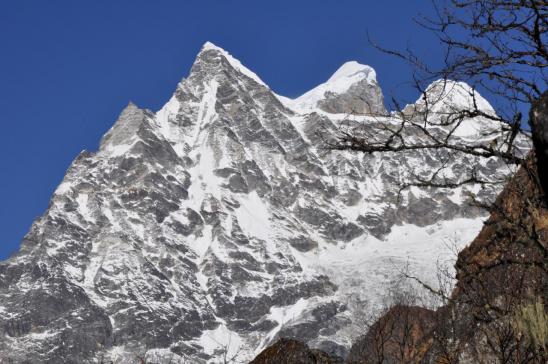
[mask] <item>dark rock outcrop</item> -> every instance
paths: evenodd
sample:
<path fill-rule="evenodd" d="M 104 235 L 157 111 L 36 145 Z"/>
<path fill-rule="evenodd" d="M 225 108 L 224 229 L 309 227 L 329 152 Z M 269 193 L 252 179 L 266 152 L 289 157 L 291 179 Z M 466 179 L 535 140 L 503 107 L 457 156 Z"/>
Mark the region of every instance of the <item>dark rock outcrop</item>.
<path fill-rule="evenodd" d="M 539 174 L 539 178 L 545 195 L 548 194 L 548 91 L 546 91 L 531 108 L 529 118 L 533 141 L 536 152 L 537 160 L 537 167 Z"/>
<path fill-rule="evenodd" d="M 372 325 L 368 332 L 354 344 L 347 358 L 347 363 L 351 364 L 368 363 L 378 363 L 395 364 L 411 362 L 413 358 L 421 356 L 431 344 L 431 338 L 436 322 L 436 312 L 421 307 L 396 305 L 390 309 Z"/>
<path fill-rule="evenodd" d="M 310 349 L 307 345 L 299 341 L 291 339 L 283 339 L 283 338 L 261 352 L 250 364 L 342 364 L 343 362 L 342 358 L 331 357 L 326 353 L 322 351 L 314 349 Z"/>

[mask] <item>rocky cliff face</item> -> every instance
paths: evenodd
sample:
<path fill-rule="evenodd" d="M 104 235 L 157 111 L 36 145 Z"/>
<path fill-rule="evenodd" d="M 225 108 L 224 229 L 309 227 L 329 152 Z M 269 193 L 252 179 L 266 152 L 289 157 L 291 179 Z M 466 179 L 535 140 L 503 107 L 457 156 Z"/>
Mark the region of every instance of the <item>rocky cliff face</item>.
<path fill-rule="evenodd" d="M 446 254 L 444 242 L 451 240 L 462 246 L 481 229 L 482 211 L 465 203 L 467 192 L 486 199 L 495 197 L 498 187 L 469 186 L 454 190 L 410 188 L 397 198 L 400 184 L 412 177 L 448 163 L 447 178 L 457 180 L 475 164 L 480 174 L 503 177 L 511 172 L 497 158 L 483 160 L 460 155 L 440 155 L 434 152 L 378 156 L 326 151 L 323 138 L 337 131 L 342 123 L 356 123 L 372 129 L 398 121 L 386 113 L 373 69 L 354 62 L 343 66 L 330 80 L 294 101 L 275 94 L 258 77 L 223 50 L 207 42 L 201 50 L 187 78 L 181 81 L 169 102 L 156 113 L 129 104 L 102 140 L 98 152 L 82 152 L 73 162 L 51 200 L 46 212 L 34 222 L 18 253 L 0 265 L 0 356 L 6 362 L 137 362 L 140 358 L 159 363 L 185 358 L 194 363 L 217 362 L 228 356 L 244 362 L 279 337 L 296 337 L 330 353 L 344 357 L 358 329 L 352 323 L 364 301 L 375 303 L 400 262 L 407 261 L 432 279 L 436 257 Z M 476 137 L 482 120 L 465 120 L 471 131 L 458 136 L 464 143 Z M 498 136 L 481 136 L 486 143 Z"/>
<path fill-rule="evenodd" d="M 434 311 L 415 307 L 393 307 L 372 326 L 369 332 L 354 344 L 347 359 L 349 363 L 368 363 L 382 356 L 385 363 L 400 363 L 403 352 L 407 362 L 419 363 L 546 363 L 548 356 L 546 349 L 546 335 L 538 332 L 546 332 L 546 302 L 548 282 L 547 265 L 548 229 L 548 213 L 545 194 L 541 190 L 533 154 L 525 166 L 520 169 L 494 203 L 491 215 L 484 227 L 472 243 L 460 252 L 457 263 L 457 284 L 447 304 Z M 530 311 L 528 317 L 522 314 L 535 305 L 536 311 Z M 402 324 L 408 327 L 407 333 L 401 329 Z"/>
<path fill-rule="evenodd" d="M 539 302 L 546 317 L 546 297 L 548 297 L 547 251 L 548 247 L 548 217 L 547 200 L 540 185 L 533 155 L 505 188 L 493 206 L 491 215 L 486 224 L 476 239 L 460 253 L 456 265 L 458 282 L 453 293 L 454 303 L 448 307 L 459 317 L 455 327 L 460 343 L 457 353 L 462 362 L 475 362 L 481 360 L 488 362 L 500 362 L 508 358 L 506 362 L 515 363 L 526 361 L 537 363 L 545 363 L 548 359 L 545 343 L 543 351 L 539 351 L 539 343 L 531 342 L 530 333 L 519 327 L 519 312 L 525 308 Z M 545 327 L 547 321 L 541 322 L 540 317 L 536 317 L 537 322 Z"/>

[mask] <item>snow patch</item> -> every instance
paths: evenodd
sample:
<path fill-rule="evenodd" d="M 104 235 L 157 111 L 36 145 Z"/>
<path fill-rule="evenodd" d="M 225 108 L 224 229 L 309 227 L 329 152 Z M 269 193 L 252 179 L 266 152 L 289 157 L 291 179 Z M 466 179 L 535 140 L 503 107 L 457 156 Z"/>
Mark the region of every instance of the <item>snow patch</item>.
<path fill-rule="evenodd" d="M 222 356 L 226 356 L 227 360 L 233 358 L 234 358 L 237 363 L 239 353 L 240 355 L 244 343 L 240 336 L 233 332 L 227 329 L 225 324 L 221 324 L 216 329 L 203 331 L 203 332 L 198 342 L 204 348 L 204 352 L 211 355 L 214 354 L 218 354 L 218 352 L 222 352 Z"/>
<path fill-rule="evenodd" d="M 89 207 L 88 204 L 88 199 L 89 197 L 87 193 L 81 193 L 77 195 L 76 201 L 78 205 L 78 211 L 86 221 L 94 221 L 92 214 L 92 212 Z"/>
<path fill-rule="evenodd" d="M 258 195 L 256 191 L 253 191 L 243 198 L 241 199 L 240 206 L 235 213 L 239 224 L 243 232 L 250 236 L 265 240 L 269 239 L 271 230 L 270 215 L 268 208 Z"/>

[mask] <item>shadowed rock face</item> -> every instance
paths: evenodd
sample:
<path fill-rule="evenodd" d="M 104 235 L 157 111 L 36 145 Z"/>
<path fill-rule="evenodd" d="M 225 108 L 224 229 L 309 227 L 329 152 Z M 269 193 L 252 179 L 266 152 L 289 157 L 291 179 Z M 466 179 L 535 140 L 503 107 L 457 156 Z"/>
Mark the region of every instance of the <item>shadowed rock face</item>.
<path fill-rule="evenodd" d="M 370 329 L 367 333 L 353 344 L 346 361 L 350 364 L 371 363 L 381 362 L 391 364 L 414 362 L 414 358 L 420 357 L 431 344 L 431 337 L 436 321 L 436 312 L 421 307 L 397 305 L 389 309 Z"/>
<path fill-rule="evenodd" d="M 435 233 L 439 222 L 465 216 L 477 216 L 481 214 L 458 197 L 480 186 L 469 186 L 455 192 L 421 189 L 405 191 L 398 205 L 398 186 L 413 174 L 439 167 L 439 155 L 433 153 L 374 156 L 325 151 L 318 129 L 335 131 L 346 115 L 332 113 L 359 109 L 354 114 L 361 114 L 365 104 L 384 109 L 381 90 L 371 82 L 371 69 L 359 68 L 369 73 L 339 93 L 321 94 L 312 112 L 303 112 L 291 102 L 274 94 L 261 80 L 223 50 L 207 43 L 199 54 L 187 78 L 181 81 L 169 102 L 157 114 L 130 104 L 103 138 L 97 153 L 83 152 L 73 161 L 44 214 L 34 222 L 18 253 L 0 265 L 0 358 L 15 362 L 134 362 L 138 356 L 160 363 L 182 358 L 194 363 L 216 362 L 227 354 L 245 361 L 282 335 L 305 339 L 310 346 L 344 357 L 356 332 L 351 327 L 353 311 L 340 291 L 352 288 L 373 301 L 378 292 L 362 289 L 365 282 L 381 285 L 391 272 L 363 271 L 361 261 L 348 264 L 338 258 L 349 250 L 379 243 L 396 228 L 426 226 Z M 498 160 L 470 160 L 456 154 L 449 167 L 464 174 L 471 165 L 480 165 L 483 173 L 503 177 L 509 172 Z M 375 128 L 391 118 L 372 119 L 357 115 L 357 121 Z M 497 188 L 481 191 L 485 199 L 496 195 Z M 343 74 L 353 81 L 356 72 Z"/>
<path fill-rule="evenodd" d="M 381 89 L 376 83 L 372 83 L 364 80 L 352 85 L 344 94 L 335 94 L 327 91 L 324 99 L 319 101 L 318 105 L 321 110 L 331 113 L 362 114 L 387 115 L 384 105 L 383 95 Z"/>
<path fill-rule="evenodd" d="M 524 167 L 522 167 L 500 195 L 493 207 L 491 215 L 479 235 L 469 246 L 460 252 L 456 266 L 458 280 L 454 293 L 455 303 L 453 307 L 459 318 L 457 328 L 461 340 L 466 344 L 460 354 L 461 357 L 476 360 L 494 361 L 500 359 L 500 354 L 481 344 L 492 338 L 497 338 L 502 335 L 501 322 L 513 316 L 518 308 L 535 302 L 539 299 L 545 300 L 547 296 L 548 276 L 546 269 L 548 242 L 548 210 L 545 196 L 538 182 L 537 168 L 532 154 Z M 533 357 L 532 362 L 546 362 L 548 355 L 544 352 L 543 361 L 538 355 Z M 527 358 L 527 349 L 520 347 L 522 358 Z"/>
<path fill-rule="evenodd" d="M 344 361 L 340 358 L 331 357 L 327 354 L 319 350 L 310 349 L 307 345 L 296 340 L 286 339 L 279 339 L 277 342 L 260 353 L 250 364 L 340 364 Z"/>
<path fill-rule="evenodd" d="M 529 118 L 533 141 L 535 147 L 537 158 L 537 167 L 541 184 L 545 194 L 547 194 L 548 188 L 548 168 L 546 167 L 548 164 L 548 91 L 546 91 L 539 99 L 533 107 L 531 108 Z"/>

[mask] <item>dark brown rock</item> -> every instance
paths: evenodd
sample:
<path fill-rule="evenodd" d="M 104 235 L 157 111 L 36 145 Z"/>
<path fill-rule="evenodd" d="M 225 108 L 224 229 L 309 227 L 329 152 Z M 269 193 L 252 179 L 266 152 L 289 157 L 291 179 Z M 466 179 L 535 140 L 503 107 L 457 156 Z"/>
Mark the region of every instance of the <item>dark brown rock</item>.
<path fill-rule="evenodd" d="M 305 344 L 296 340 L 281 338 L 274 344 L 262 351 L 250 364 L 343 364 L 343 359 L 330 357 L 327 353 L 315 349 L 311 349 Z"/>
<path fill-rule="evenodd" d="M 347 363 L 355 364 L 362 363 L 411 363 L 422 357 L 431 344 L 431 337 L 436 321 L 436 312 L 421 307 L 396 305 L 390 309 L 376 321 L 368 332 L 353 345 L 347 359 Z"/>

